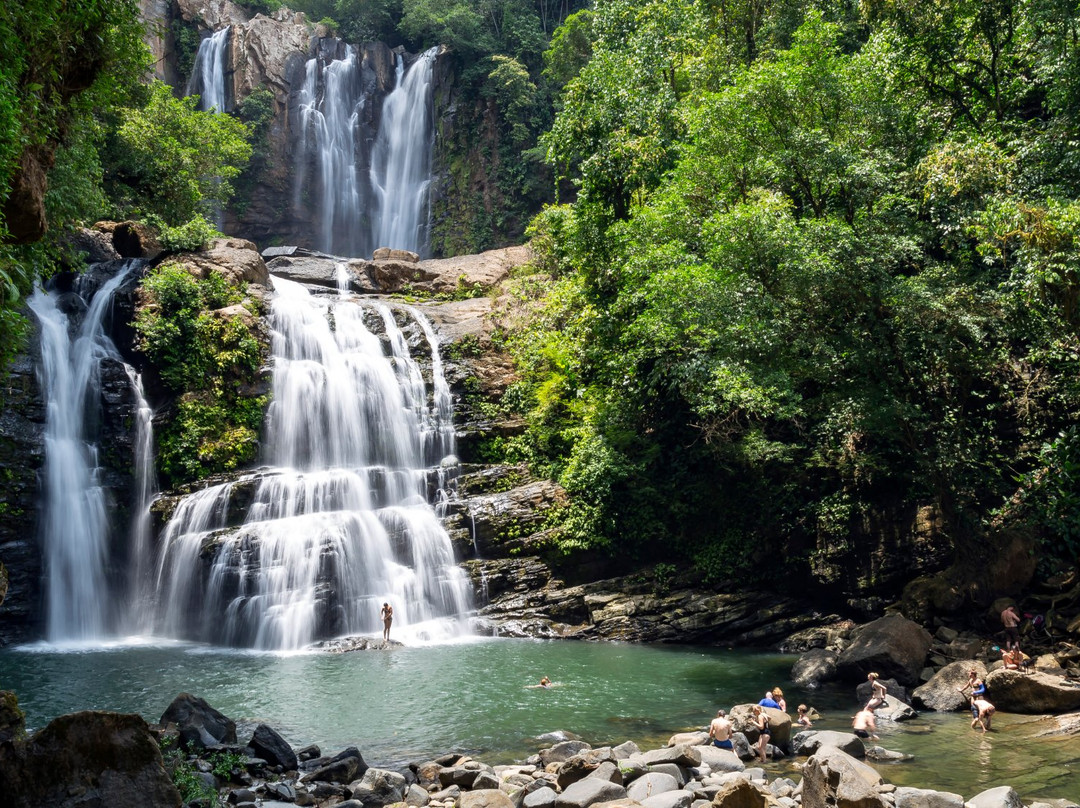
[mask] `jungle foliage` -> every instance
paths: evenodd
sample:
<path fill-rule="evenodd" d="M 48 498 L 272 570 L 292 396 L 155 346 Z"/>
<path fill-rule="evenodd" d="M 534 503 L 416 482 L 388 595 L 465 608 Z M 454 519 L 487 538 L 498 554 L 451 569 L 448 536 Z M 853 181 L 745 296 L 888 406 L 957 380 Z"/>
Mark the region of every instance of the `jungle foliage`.
<path fill-rule="evenodd" d="M 715 577 L 769 557 L 768 568 L 805 561 L 817 548 L 856 541 L 864 526 L 917 502 L 935 507 L 959 552 L 975 552 L 1008 501 L 1025 503 L 1020 516 L 1041 531 L 1047 553 L 1075 562 L 1077 551 L 1080 396 L 1079 223 L 1080 7 L 1055 0 L 946 0 L 929 4 L 904 0 L 595 0 L 587 43 L 548 51 L 548 74 L 569 75 L 542 146 L 561 180 L 576 185 L 574 201 L 547 209 L 531 225 L 537 277 L 551 283 L 533 303 L 536 316 L 512 340 L 522 380 L 507 395 L 528 417 L 529 431 L 505 450 L 557 476 L 574 496 L 563 526 L 562 547 L 606 547 L 645 559 L 678 552 Z M 565 27 L 553 41 L 571 41 Z"/>

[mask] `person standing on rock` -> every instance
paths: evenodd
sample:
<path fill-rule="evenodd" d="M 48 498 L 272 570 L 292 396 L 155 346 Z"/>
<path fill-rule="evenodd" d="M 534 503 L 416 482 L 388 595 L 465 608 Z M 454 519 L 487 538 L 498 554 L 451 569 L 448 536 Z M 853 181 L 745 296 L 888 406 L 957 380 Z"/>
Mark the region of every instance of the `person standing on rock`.
<path fill-rule="evenodd" d="M 887 688 L 879 679 L 879 674 L 875 672 L 870 672 L 867 678 L 872 686 L 872 694 L 864 709 L 870 711 L 884 705 L 886 701 Z"/>
<path fill-rule="evenodd" d="M 731 740 L 732 726 L 731 721 L 727 718 L 724 709 L 717 710 L 717 716 L 711 722 L 709 730 L 709 738 L 713 746 L 723 749 L 733 750 L 733 745 Z"/>
<path fill-rule="evenodd" d="M 767 758 L 767 749 L 769 741 L 771 738 L 771 728 L 769 718 L 761 704 L 752 706 L 752 719 L 759 732 L 757 747 L 758 754 L 762 763 L 766 762 Z"/>
<path fill-rule="evenodd" d="M 388 641 L 391 626 L 393 618 L 393 608 L 386 602 L 383 603 L 380 615 L 384 626 L 383 637 L 384 641 Z"/>
<path fill-rule="evenodd" d="M 1010 650 L 1014 647 L 1019 650 L 1020 644 L 1019 630 L 1018 627 L 1021 621 L 1021 618 L 1014 604 L 1010 604 L 1001 612 L 1001 620 L 1003 625 L 1006 638 L 1006 649 Z"/>

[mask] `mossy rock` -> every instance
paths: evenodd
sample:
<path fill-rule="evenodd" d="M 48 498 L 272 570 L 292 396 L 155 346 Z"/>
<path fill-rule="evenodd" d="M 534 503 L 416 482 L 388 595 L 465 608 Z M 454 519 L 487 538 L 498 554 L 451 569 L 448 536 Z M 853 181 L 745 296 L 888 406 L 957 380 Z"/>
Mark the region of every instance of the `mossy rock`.
<path fill-rule="evenodd" d="M 9 691 L 0 691 L 0 743 L 5 743 L 25 736 L 25 715 L 19 707 L 16 693 Z"/>

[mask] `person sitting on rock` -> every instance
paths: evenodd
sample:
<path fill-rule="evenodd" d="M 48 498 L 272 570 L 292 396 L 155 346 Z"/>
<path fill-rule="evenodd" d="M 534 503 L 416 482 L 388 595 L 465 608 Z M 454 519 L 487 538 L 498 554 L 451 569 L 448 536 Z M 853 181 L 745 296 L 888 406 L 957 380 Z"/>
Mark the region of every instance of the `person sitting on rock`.
<path fill-rule="evenodd" d="M 853 718 L 852 725 L 854 734 L 861 739 L 867 739 L 878 740 L 876 733 L 876 717 L 869 707 L 858 712 Z"/>
<path fill-rule="evenodd" d="M 713 746 L 723 749 L 733 750 L 733 744 L 731 740 L 732 726 L 731 721 L 726 717 L 726 713 L 723 709 L 717 710 L 717 716 L 711 722 L 709 730 L 709 738 Z"/>
<path fill-rule="evenodd" d="M 813 726 L 808 714 L 808 708 L 804 703 L 797 706 L 798 717 L 796 722 L 801 726 L 808 728 Z"/>
<path fill-rule="evenodd" d="M 773 697 L 772 691 L 766 691 L 763 699 L 759 701 L 758 706 L 765 707 L 770 707 L 774 709 L 780 709 L 778 702 Z"/>
<path fill-rule="evenodd" d="M 765 712 L 762 704 L 752 706 L 752 719 L 759 732 L 757 747 L 758 754 L 762 763 L 766 762 L 768 744 L 771 737 L 771 729 L 769 717 Z"/>
<path fill-rule="evenodd" d="M 984 733 L 991 729 L 991 723 L 992 715 L 996 712 L 996 708 L 988 701 L 984 698 L 972 698 L 972 710 L 975 717 L 971 723 L 971 728 L 974 730 L 977 724 L 981 726 Z"/>
<path fill-rule="evenodd" d="M 879 681 L 879 674 L 875 672 L 870 672 L 867 678 L 872 686 L 872 694 L 864 709 L 871 711 L 885 704 L 886 700 L 887 689 L 885 685 Z"/>
<path fill-rule="evenodd" d="M 783 696 L 783 691 L 778 687 L 774 687 L 771 694 L 779 709 L 783 712 L 786 712 L 786 701 Z"/>
<path fill-rule="evenodd" d="M 1022 654 L 1018 646 L 1013 646 L 1015 647 L 1002 649 L 1002 661 L 1005 669 L 1010 670 L 1020 670 L 1022 662 Z"/>

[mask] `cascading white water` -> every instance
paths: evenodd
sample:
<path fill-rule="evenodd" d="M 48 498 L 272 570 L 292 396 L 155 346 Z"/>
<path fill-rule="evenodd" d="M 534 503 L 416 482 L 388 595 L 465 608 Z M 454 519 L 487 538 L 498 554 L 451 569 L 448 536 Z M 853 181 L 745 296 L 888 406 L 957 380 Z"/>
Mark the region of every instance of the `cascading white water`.
<path fill-rule="evenodd" d="M 201 41 L 197 52 L 193 69 L 186 91 L 186 95 L 196 95 L 200 96 L 199 109 L 204 111 L 215 109 L 219 112 L 226 112 L 225 64 L 230 29 L 226 26 Z"/>
<path fill-rule="evenodd" d="M 440 363 L 434 364 L 432 404 L 398 321 L 387 305 L 358 303 L 342 292 L 335 298 L 315 297 L 299 284 L 276 278 L 272 317 L 274 366 L 273 396 L 267 423 L 268 458 L 272 467 L 232 483 L 208 488 L 182 500 L 165 530 L 159 580 L 162 629 L 170 635 L 265 649 L 294 649 L 328 636 L 380 631 L 379 606 L 388 601 L 395 607 L 394 637 L 435 639 L 466 631 L 461 618 L 470 608 L 469 586 L 463 572 L 455 563 L 452 544 L 430 503 L 432 468 L 453 452 L 453 432 Z M 403 310 L 424 331 L 437 363 L 437 344 L 430 326 L 417 310 Z M 382 320 L 385 341 L 364 325 L 366 315 Z M 200 556 L 212 555 L 208 580 L 199 577 Z"/>
<path fill-rule="evenodd" d="M 42 362 L 40 376 L 46 404 L 44 491 L 42 527 L 46 581 L 47 640 L 54 642 L 98 640 L 106 634 L 108 613 L 107 556 L 108 523 L 105 491 L 101 484 L 98 450 L 91 427 L 101 394 L 99 367 L 104 358 L 120 359 L 118 351 L 102 327 L 115 291 L 144 261 L 129 261 L 94 294 L 77 330 L 73 335 L 67 315 L 58 307 L 56 296 L 38 288 L 28 301 L 40 325 Z"/>
<path fill-rule="evenodd" d="M 372 153 L 370 178 L 373 194 L 372 228 L 372 246 L 410 250 L 426 256 L 428 248 L 429 188 L 431 176 L 432 129 L 431 122 L 431 85 L 437 47 L 427 50 L 405 73 L 403 57 L 397 56 L 397 83 L 394 90 L 384 101 L 379 132 Z"/>
<path fill-rule="evenodd" d="M 305 81 L 299 96 L 300 123 L 299 150 L 301 161 L 296 174 L 294 205 L 298 210 L 304 205 L 303 189 L 307 178 L 304 167 L 309 149 L 313 149 L 315 155 L 319 232 L 318 249 L 341 255 L 359 255 L 364 245 L 360 223 L 362 214 L 361 192 L 356 162 L 358 120 L 365 101 L 359 82 L 359 69 L 354 50 L 349 46 L 343 59 L 331 61 L 320 72 L 316 58 L 306 64 Z"/>
<path fill-rule="evenodd" d="M 151 614 L 147 607 L 152 604 L 153 570 L 152 525 L 150 508 L 157 492 L 153 447 L 153 411 L 146 399 L 141 375 L 132 366 L 125 366 L 134 396 L 134 471 L 128 576 L 127 607 L 125 611 L 125 632 L 146 633 L 152 630 Z"/>

